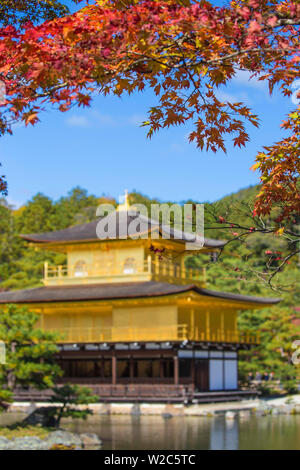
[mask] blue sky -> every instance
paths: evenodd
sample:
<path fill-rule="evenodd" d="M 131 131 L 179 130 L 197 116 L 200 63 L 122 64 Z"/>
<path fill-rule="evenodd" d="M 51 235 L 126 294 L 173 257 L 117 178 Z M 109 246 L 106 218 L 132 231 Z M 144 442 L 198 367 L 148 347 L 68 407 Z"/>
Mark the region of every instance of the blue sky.
<path fill-rule="evenodd" d="M 55 199 L 65 194 L 72 188 L 78 185 L 97 195 L 106 194 L 117 197 L 126 189 L 130 191 L 134 189 L 150 196 L 165 200 L 182 201 L 190 198 L 199 201 L 211 201 L 258 182 L 258 175 L 250 170 L 258 151 L 285 135 L 280 129 L 280 122 L 293 107 L 291 99 L 281 97 L 277 91 L 270 98 L 266 85 L 256 80 L 249 81 L 249 74 L 241 72 L 227 88 L 220 91 L 220 98 L 243 101 L 262 119 L 260 128 L 249 127 L 251 141 L 244 150 L 229 146 L 227 155 L 220 151 L 216 154 L 201 152 L 186 140 L 190 127 L 178 127 L 160 131 L 150 140 L 146 138 L 146 129 L 138 127 L 146 116 L 147 109 L 156 102 L 150 90 L 127 97 L 96 97 L 89 109 L 75 108 L 67 113 L 49 110 L 40 116 L 41 122 L 33 127 L 16 126 L 13 136 L 4 136 L 0 142 L 0 160 L 3 166 L 1 172 L 7 176 L 9 188 L 8 200 L 17 206 L 22 205 L 36 193 L 41 192 Z"/>

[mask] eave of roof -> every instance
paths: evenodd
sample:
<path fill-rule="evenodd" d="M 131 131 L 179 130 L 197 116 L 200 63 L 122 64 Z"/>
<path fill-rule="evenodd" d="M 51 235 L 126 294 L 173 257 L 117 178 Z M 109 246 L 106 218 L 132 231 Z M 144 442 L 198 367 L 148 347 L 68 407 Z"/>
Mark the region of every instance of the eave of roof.
<path fill-rule="evenodd" d="M 247 303 L 255 305 L 270 305 L 278 303 L 282 299 L 270 298 L 254 297 L 238 294 L 226 293 L 200 288 L 195 285 L 177 285 L 150 281 L 148 282 L 109 284 L 98 284 L 78 286 L 69 286 L 65 287 L 59 286 L 43 287 L 32 289 L 0 293 L 0 304 L 17 303 L 44 303 L 59 302 L 92 301 L 127 299 L 154 297 L 170 296 L 189 292 L 197 294 L 202 297 L 208 297 L 223 300 L 227 300 L 238 303 Z"/>

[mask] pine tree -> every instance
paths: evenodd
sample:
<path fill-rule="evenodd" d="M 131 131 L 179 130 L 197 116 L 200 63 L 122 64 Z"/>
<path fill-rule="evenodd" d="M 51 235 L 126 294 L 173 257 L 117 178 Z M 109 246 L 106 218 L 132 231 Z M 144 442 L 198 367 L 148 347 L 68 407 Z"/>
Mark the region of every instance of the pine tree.
<path fill-rule="evenodd" d="M 53 387 L 55 379 L 62 373 L 55 360 L 55 355 L 58 351 L 58 347 L 54 344 L 58 341 L 58 335 L 53 333 L 43 331 L 35 326 L 39 319 L 39 315 L 30 311 L 25 307 L 21 307 L 11 304 L 6 307 L 1 313 L 0 318 L 0 340 L 4 342 L 6 347 L 6 362 L 0 365 L 0 401 L 5 401 L 12 400 L 14 391 L 18 386 L 25 387 L 33 387 L 37 389 L 45 389 Z"/>
<path fill-rule="evenodd" d="M 87 405 L 98 401 L 99 397 L 95 395 L 92 395 L 92 391 L 89 388 L 76 385 L 67 384 L 60 387 L 54 387 L 53 390 L 54 393 L 51 398 L 51 402 L 60 405 L 52 408 L 50 413 L 54 419 L 56 428 L 60 426 L 61 419 L 71 417 L 72 419 L 81 418 L 79 419 L 85 419 L 94 412 L 88 408 L 84 409 L 77 405 Z"/>

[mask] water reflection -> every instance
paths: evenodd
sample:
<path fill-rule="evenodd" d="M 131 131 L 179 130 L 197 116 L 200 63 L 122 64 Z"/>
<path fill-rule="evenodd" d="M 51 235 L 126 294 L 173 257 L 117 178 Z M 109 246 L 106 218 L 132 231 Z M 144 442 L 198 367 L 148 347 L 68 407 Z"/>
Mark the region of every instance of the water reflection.
<path fill-rule="evenodd" d="M 70 420 L 63 422 L 63 427 L 71 431 L 79 432 L 89 432 L 98 434 L 103 442 L 103 449 L 108 450 L 226 450 L 242 449 L 246 450 L 265 449 L 291 449 L 300 450 L 300 415 L 287 415 L 240 418 L 236 416 L 232 419 L 227 419 L 223 416 L 218 416 L 214 418 L 204 417 L 175 417 L 168 419 L 158 416 L 104 415 L 100 416 L 93 415 L 86 421 L 78 420 L 74 421 Z M 0 419 L 0 425 L 9 425 L 25 416 L 13 414 L 1 414 Z"/>
<path fill-rule="evenodd" d="M 237 419 L 229 419 L 217 418 L 212 421 L 210 432 L 210 450 L 235 450 L 239 449 L 239 429 L 238 424 L 239 424 Z"/>
<path fill-rule="evenodd" d="M 148 416 L 136 417 L 120 416 L 93 416 L 86 422 L 68 422 L 63 425 L 69 429 L 78 432 L 95 432 L 103 439 L 103 449 L 110 450 L 202 450 L 273 449 L 295 449 L 300 450 L 300 416 L 272 416 L 258 417 L 252 416 L 246 419 L 236 418 L 229 420 L 221 416 L 213 418 L 197 417 L 174 417 L 170 419 L 165 419 L 160 416 Z"/>

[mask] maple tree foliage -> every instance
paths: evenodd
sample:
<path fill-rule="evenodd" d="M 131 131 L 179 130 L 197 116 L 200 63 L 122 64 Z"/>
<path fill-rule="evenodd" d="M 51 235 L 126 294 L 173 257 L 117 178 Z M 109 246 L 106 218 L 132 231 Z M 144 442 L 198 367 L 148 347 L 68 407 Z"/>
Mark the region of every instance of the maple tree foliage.
<path fill-rule="evenodd" d="M 14 26 L 20 28 L 29 21 L 33 24 L 39 22 L 53 19 L 59 16 L 64 16 L 69 13 L 68 7 L 56 0 L 0 0 L 0 31 L 9 26 Z M 0 178 L 0 193 L 7 195 L 7 184 L 4 174 Z M 2 104 L 5 96 L 6 81 L 0 81 L 0 100 Z M 72 0 L 76 3 L 77 3 L 77 0 Z"/>
<path fill-rule="evenodd" d="M 22 119 L 27 124 L 35 124 L 39 119 L 39 113 L 50 103 L 65 112 L 73 105 L 89 106 L 93 92 L 119 94 L 141 91 L 146 87 L 152 88 L 157 97 L 157 104 L 150 108 L 148 118 L 144 125 L 148 127 L 148 137 L 161 128 L 192 122 L 194 127 L 188 138 L 201 149 L 226 151 L 226 143 L 230 136 L 236 146 L 244 146 L 249 139 L 246 127 L 248 123 L 258 126 L 258 117 L 240 101 L 235 103 L 218 98 L 217 90 L 219 86 L 228 84 L 239 70 L 250 71 L 253 78 L 268 81 L 270 92 L 276 87 L 285 97 L 292 94 L 291 85 L 300 75 L 299 37 L 300 5 L 298 0 L 233 0 L 226 6 L 220 7 L 203 0 L 94 0 L 74 14 L 35 25 L 30 22 L 21 28 L 10 25 L 0 29 L 0 78 L 5 83 L 7 92 L 5 103 L 1 107 L 0 133 L 11 132 L 11 124 Z M 255 206 L 255 215 L 269 214 L 273 205 L 280 201 L 283 209 L 277 223 L 300 211 L 300 196 L 297 182 L 299 175 L 299 136 L 300 106 L 296 107 L 283 124 L 288 137 L 258 154 L 254 168 L 261 171 L 262 188 Z"/>

